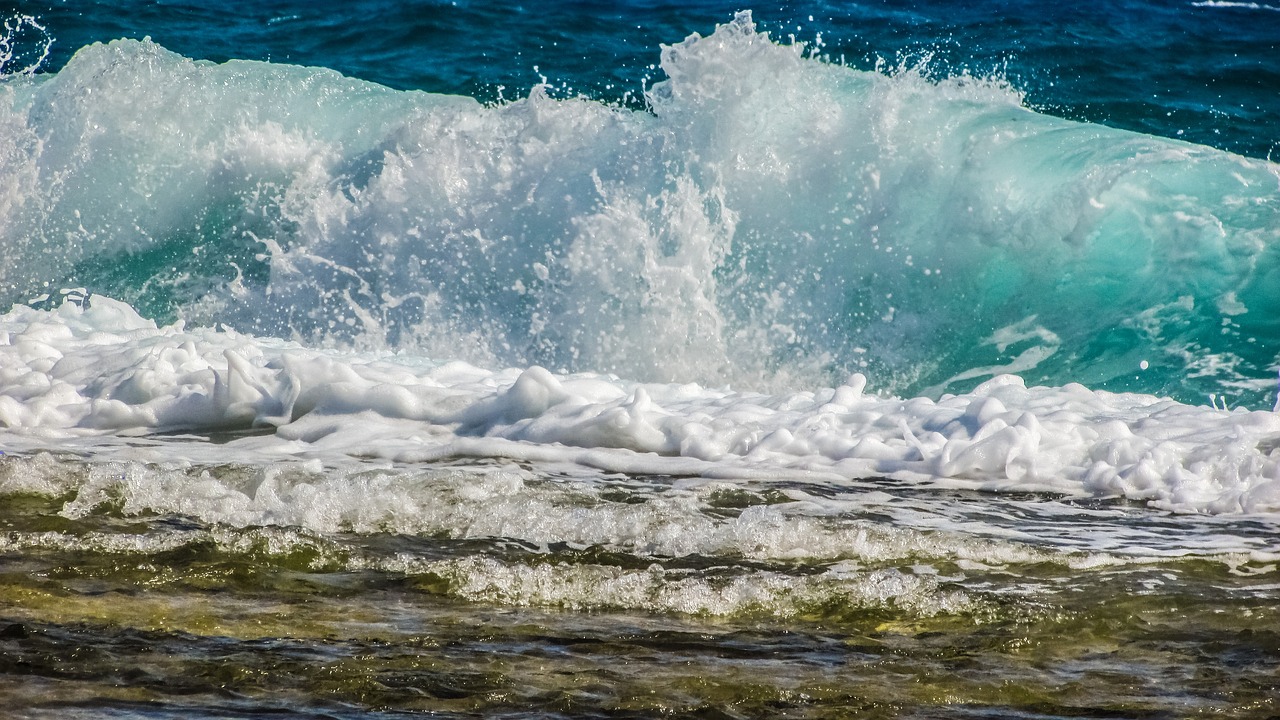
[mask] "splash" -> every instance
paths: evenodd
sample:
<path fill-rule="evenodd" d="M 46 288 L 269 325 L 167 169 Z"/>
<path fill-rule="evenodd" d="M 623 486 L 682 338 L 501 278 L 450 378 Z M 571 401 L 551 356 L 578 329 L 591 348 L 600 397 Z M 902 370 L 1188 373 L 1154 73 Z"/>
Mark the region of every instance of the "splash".
<path fill-rule="evenodd" d="M 801 46 L 774 43 L 744 12 L 706 37 L 695 35 L 662 50 L 663 80 L 648 90 L 649 112 L 636 112 L 580 99 L 553 100 L 540 86 L 519 100 L 487 107 L 467 98 L 395 91 L 323 70 L 253 62 L 197 63 L 142 41 L 84 47 L 58 75 L 9 84 L 0 93 L 0 233 L 11 260 L 0 271 L 0 295 L 11 304 L 70 285 L 121 299 L 150 316 L 326 347 L 397 352 L 494 368 L 515 366 L 772 391 L 837 384 L 857 371 L 888 393 L 939 397 L 1011 372 L 1037 383 L 1160 393 L 1200 403 L 1211 393 L 1237 404 L 1271 407 L 1277 350 L 1280 178 L 1276 165 L 1184 143 L 1035 114 L 1005 84 L 966 76 L 931 80 L 919 71 L 861 72 L 810 57 Z"/>
<path fill-rule="evenodd" d="M 14 15 L 5 19 L 0 34 L 0 80 L 20 76 L 31 75 L 38 71 L 48 57 L 53 41 L 46 28 L 30 15 Z"/>

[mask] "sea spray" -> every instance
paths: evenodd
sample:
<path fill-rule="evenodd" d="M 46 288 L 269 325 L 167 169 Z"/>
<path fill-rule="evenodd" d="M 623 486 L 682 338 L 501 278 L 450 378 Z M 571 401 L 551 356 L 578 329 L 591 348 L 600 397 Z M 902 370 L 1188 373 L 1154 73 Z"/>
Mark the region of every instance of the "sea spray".
<path fill-rule="evenodd" d="M 46 28 L 36 18 L 29 15 L 15 14 L 11 16 L 0 16 L 3 26 L 0 30 L 0 80 L 13 77 L 33 74 L 42 67 L 49 56 L 53 41 Z"/>
<path fill-rule="evenodd" d="M 871 73 L 829 64 L 757 32 L 745 12 L 706 38 L 694 36 L 662 53 L 666 79 L 649 89 L 650 113 L 623 110 L 580 99 L 555 100 L 536 87 L 525 99 L 490 107 L 462 98 L 390 90 L 321 70 L 249 62 L 195 63 L 147 43 L 127 41 L 84 48 L 57 76 L 9 81 L 3 91 L 8 218 L 2 230 L 13 257 L 0 276 L 10 303 L 69 283 L 129 301 L 149 315 L 339 346 L 394 349 L 479 363 L 600 371 L 642 380 L 683 380 L 767 389 L 831 383 L 853 371 L 868 372 L 886 391 L 911 394 L 962 390 L 1003 371 L 1020 373 L 1031 381 L 1160 392 L 1191 400 L 1216 391 L 1249 405 L 1267 401 L 1274 355 L 1277 166 L 1205 148 L 1032 114 L 1001 84 L 964 77 L 929 82 L 916 72 Z"/>

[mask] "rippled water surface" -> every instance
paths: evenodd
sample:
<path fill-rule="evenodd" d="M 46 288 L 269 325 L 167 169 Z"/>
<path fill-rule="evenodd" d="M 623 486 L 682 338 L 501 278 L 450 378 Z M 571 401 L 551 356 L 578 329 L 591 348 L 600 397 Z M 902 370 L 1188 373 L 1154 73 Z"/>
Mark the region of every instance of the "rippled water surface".
<path fill-rule="evenodd" d="M 143 485 L 115 484 L 96 496 L 82 460 L 44 456 L 4 462 L 5 483 L 35 472 L 71 491 L 59 497 L 21 493 L 5 495 L 0 590 L 7 616 L 0 632 L 4 690 L 28 717 L 250 717 L 278 713 L 322 717 L 363 717 L 423 710 L 448 716 L 579 717 L 680 715 L 818 717 L 1180 716 L 1207 711 L 1247 718 L 1274 712 L 1280 634 L 1271 519 L 1224 522 L 1168 515 L 1125 503 L 1073 503 L 1030 494 L 998 500 L 972 492 L 924 495 L 876 479 L 841 494 L 799 483 L 706 483 L 664 477 L 587 479 L 503 465 L 353 470 L 342 481 L 402 490 L 396 507 L 328 507 L 325 470 L 280 477 L 263 468 L 118 466 L 88 475 L 159 476 L 171 488 L 206 480 L 192 495 L 206 499 L 258 484 L 255 496 L 312 497 L 307 524 L 335 523 L 324 531 L 289 525 L 211 523 L 137 507 Z"/>

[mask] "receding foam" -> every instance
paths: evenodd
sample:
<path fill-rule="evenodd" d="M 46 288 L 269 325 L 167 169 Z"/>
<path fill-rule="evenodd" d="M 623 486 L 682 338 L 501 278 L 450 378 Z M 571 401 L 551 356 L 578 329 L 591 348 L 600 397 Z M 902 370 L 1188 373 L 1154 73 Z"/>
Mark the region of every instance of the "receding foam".
<path fill-rule="evenodd" d="M 129 436 L 156 431 L 270 430 L 222 445 L 228 453 L 242 447 L 246 458 L 362 458 L 411 463 L 473 457 L 574 465 L 599 471 L 746 480 L 793 479 L 842 486 L 882 476 L 921 487 L 1053 493 L 1081 497 L 1122 497 L 1182 511 L 1213 513 L 1271 513 L 1280 511 L 1280 415 L 1188 405 L 1152 396 L 1091 391 L 1079 385 L 1030 388 L 1017 376 L 1000 376 L 965 394 L 901 399 L 868 393 L 861 374 L 836 387 L 769 395 L 681 384 L 639 383 L 593 373 L 558 374 L 539 367 L 491 371 L 459 362 L 436 364 L 390 354 L 356 354 L 177 324 L 161 327 L 119 302 L 94 297 L 89 308 L 68 301 L 54 311 L 19 307 L 0 318 L 0 421 L 14 448 L 73 446 L 88 438 L 142 450 Z"/>

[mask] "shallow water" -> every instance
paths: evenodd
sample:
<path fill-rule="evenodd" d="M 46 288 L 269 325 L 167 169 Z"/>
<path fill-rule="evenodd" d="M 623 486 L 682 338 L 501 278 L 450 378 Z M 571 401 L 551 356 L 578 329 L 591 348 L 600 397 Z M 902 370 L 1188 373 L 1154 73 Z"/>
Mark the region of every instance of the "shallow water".
<path fill-rule="evenodd" d="M 842 715 L 991 717 L 1174 716 L 1207 711 L 1249 718 L 1274 712 L 1278 652 L 1275 554 L 1266 552 L 1277 530 L 1271 518 L 1226 522 L 1157 513 L 1128 503 L 1063 503 L 1031 494 L 998 502 L 976 493 L 920 497 L 883 482 L 836 499 L 853 507 L 816 518 L 790 497 L 828 488 L 768 483 L 694 488 L 668 478 L 579 478 L 484 464 L 455 468 L 358 470 L 345 481 L 404 485 L 411 500 L 324 531 L 267 525 L 235 526 L 129 510 L 129 492 L 86 512 L 44 495 L 5 495 L 4 556 L 6 690 L 31 717 L 255 717 L 271 711 L 339 718 L 419 709 L 454 716 L 647 716 L 676 713 L 733 717 Z M 39 456 L 21 471 L 64 476 L 85 472 L 83 462 Z M 225 466 L 202 470 L 232 485 L 268 471 Z M 322 486 L 335 475 L 323 471 L 292 480 Z M 24 461 L 8 460 L 3 467 L 10 479 Z M 125 467 L 128 476 L 165 470 Z M 1023 537 L 1006 538 L 1015 517 Z M 880 494 L 882 506 L 857 500 Z M 1128 537 L 1103 543 L 1101 533 Z"/>

